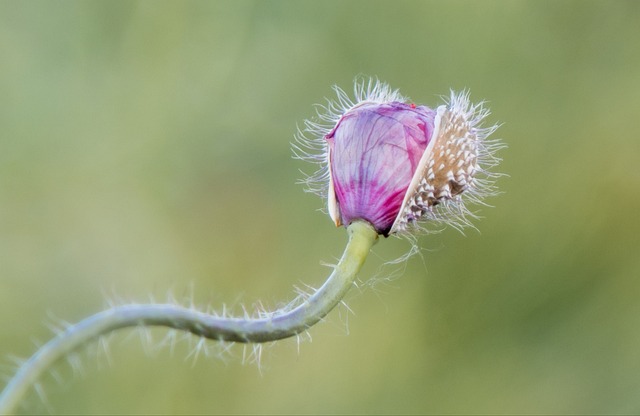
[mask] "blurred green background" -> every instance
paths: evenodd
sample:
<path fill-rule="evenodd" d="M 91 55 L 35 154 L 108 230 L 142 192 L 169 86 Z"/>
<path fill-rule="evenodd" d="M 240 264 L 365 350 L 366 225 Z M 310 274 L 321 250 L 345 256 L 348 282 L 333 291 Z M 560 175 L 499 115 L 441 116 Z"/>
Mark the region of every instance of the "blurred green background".
<path fill-rule="evenodd" d="M 168 292 L 212 307 L 250 305 L 259 300 L 270 306 L 293 298 L 292 286 L 320 285 L 329 271 L 321 262 L 334 262 L 347 239 L 319 209 L 323 203 L 294 182 L 313 168 L 291 158 L 290 143 L 296 128 L 338 84 L 348 91 L 356 74 L 377 76 L 421 104 L 438 105 L 450 89 L 470 88 L 472 100 L 489 100 L 491 123 L 504 122 L 496 134 L 507 144 L 500 170 L 510 175 L 498 182 L 503 194 L 488 201 L 496 208 L 482 208 L 482 220 L 464 236 L 453 229 L 420 238 L 421 254 L 398 266 L 383 265 L 409 251 L 408 242 L 390 237 L 377 245 L 361 277 L 397 277 L 348 296 L 352 316 L 344 308 L 310 331 L 313 342 L 284 341 L 263 350 L 262 369 L 242 363 L 242 346 L 222 356 L 211 342 L 211 355 L 193 361 L 188 341 L 150 353 L 129 330 L 111 336 L 111 362 L 93 346 L 79 355 L 85 370 L 76 376 L 65 362 L 56 366 L 63 383 L 48 375 L 42 380 L 48 403 L 31 393 L 23 412 L 110 413 L 640 413 L 640 154 L 638 115 L 640 108 L 640 3 L 631 1 L 218 1 L 81 1 L 0 1 L 0 355 L 27 357 L 52 334 L 45 324 L 55 317 L 74 322 L 103 308 L 108 297 L 129 300 L 166 299 Z M 167 333 L 154 329 L 154 346 Z"/>

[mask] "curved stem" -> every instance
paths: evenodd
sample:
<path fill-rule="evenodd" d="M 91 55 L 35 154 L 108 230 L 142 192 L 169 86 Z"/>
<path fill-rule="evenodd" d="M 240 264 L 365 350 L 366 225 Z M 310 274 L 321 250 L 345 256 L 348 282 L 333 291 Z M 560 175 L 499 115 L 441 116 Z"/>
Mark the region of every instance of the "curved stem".
<path fill-rule="evenodd" d="M 0 414 L 13 413 L 22 398 L 39 377 L 59 359 L 90 341 L 120 328 L 136 326 L 162 326 L 191 332 L 196 335 L 219 341 L 250 342 L 258 343 L 278 340 L 299 334 L 318 322 L 338 304 L 352 285 L 373 244 L 377 241 L 378 234 L 369 223 L 358 221 L 348 226 L 349 240 L 342 257 L 330 276 L 320 289 L 294 309 L 275 311 L 265 318 L 256 319 L 230 318 L 211 315 L 180 306 L 169 304 L 126 305 L 115 307 L 96 314 L 68 328 L 42 347 L 27 361 L 21 367 L 0 395 Z"/>

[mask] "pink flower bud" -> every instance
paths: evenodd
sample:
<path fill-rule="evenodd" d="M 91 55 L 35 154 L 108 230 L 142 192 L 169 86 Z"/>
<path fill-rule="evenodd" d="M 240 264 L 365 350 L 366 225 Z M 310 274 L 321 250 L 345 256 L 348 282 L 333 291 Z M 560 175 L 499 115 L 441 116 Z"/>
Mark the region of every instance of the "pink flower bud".
<path fill-rule="evenodd" d="M 330 176 L 334 191 L 329 196 L 330 204 L 336 204 L 330 211 L 336 223 L 347 225 L 356 219 L 363 219 L 371 223 L 380 234 L 388 234 L 400 210 L 405 194 L 433 132 L 435 111 L 423 106 L 419 107 L 398 102 L 382 103 L 364 103 L 346 112 L 331 132 L 326 137 L 328 143 Z"/>
<path fill-rule="evenodd" d="M 460 227 L 469 224 L 465 216 L 474 215 L 467 210 L 464 198 L 478 203 L 482 197 L 494 193 L 493 180 L 497 176 L 488 170 L 500 161 L 493 154 L 501 145 L 486 139 L 498 126 L 483 128 L 479 125 L 489 113 L 481 104 L 471 104 L 467 93 L 452 93 L 447 104 L 439 106 L 436 110 L 412 104 L 396 90 L 391 90 L 387 84 L 371 80 L 356 82 L 354 103 L 340 88 L 335 88 L 338 95 L 337 103 L 330 101 L 319 114 L 319 122 L 305 121 L 306 131 L 313 135 L 310 139 L 300 133 L 294 151 L 299 158 L 319 163 L 321 167 L 315 174 L 306 178 L 310 189 L 326 197 L 329 214 L 337 226 L 347 225 L 356 220 L 366 220 L 382 235 L 407 232 L 411 226 L 420 228 L 420 222 L 440 221 Z"/>

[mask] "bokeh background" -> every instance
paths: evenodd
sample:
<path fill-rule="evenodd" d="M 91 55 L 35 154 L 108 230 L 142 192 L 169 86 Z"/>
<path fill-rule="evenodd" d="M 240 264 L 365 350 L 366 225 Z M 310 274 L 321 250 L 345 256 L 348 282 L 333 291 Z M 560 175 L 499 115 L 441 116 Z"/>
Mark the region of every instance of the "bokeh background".
<path fill-rule="evenodd" d="M 242 346 L 223 354 L 210 342 L 208 355 L 194 360 L 189 340 L 154 351 L 166 331 L 153 330 L 151 346 L 145 348 L 134 331 L 123 331 L 111 337 L 109 358 L 92 345 L 79 355 L 83 370 L 76 374 L 63 362 L 41 381 L 47 401 L 31 393 L 21 411 L 64 413 L 640 413 L 640 152 L 638 117 L 640 106 L 640 2 L 626 1 L 231 1 L 112 1 L 0 1 L 0 347 L 6 376 L 12 373 L 9 356 L 27 357 L 52 335 L 46 324 L 56 318 L 74 322 L 105 307 L 107 298 L 133 301 L 166 300 L 168 293 L 216 308 L 275 304 L 293 298 L 292 286 L 320 285 L 347 239 L 320 210 L 323 202 L 295 182 L 312 168 L 291 157 L 290 144 L 297 126 L 314 113 L 313 104 L 332 96 L 333 83 L 350 90 L 355 75 L 378 76 L 418 102 L 436 106 L 450 89 L 470 88 L 473 100 L 487 100 L 492 111 L 489 123 L 504 123 L 496 134 L 507 144 L 500 170 L 510 175 L 498 181 L 502 193 L 480 211 L 484 218 L 463 235 L 453 229 L 420 238 L 421 255 L 395 266 L 383 265 L 410 250 L 408 242 L 390 237 L 377 245 L 361 277 L 378 277 L 379 285 L 348 295 L 349 308 L 334 311 L 329 321 L 310 330 L 313 342 L 284 341 L 264 349 L 260 366 L 244 363 Z"/>

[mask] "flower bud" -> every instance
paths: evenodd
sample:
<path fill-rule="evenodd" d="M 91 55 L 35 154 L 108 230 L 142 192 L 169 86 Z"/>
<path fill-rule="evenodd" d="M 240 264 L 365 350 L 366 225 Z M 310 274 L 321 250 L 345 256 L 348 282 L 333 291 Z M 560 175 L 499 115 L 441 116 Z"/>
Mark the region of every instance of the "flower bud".
<path fill-rule="evenodd" d="M 465 199 L 477 202 L 486 195 L 494 193 L 493 180 L 497 176 L 488 170 L 500 161 L 493 155 L 502 145 L 486 139 L 498 126 L 483 128 L 479 125 L 489 113 L 481 104 L 471 104 L 467 93 L 452 93 L 448 102 L 434 110 L 424 106 L 416 106 L 386 84 L 371 80 L 356 83 L 354 102 L 337 86 L 337 102 L 330 101 L 319 114 L 319 122 L 305 121 L 306 131 L 315 136 L 309 140 L 301 133 L 293 150 L 299 158 L 319 163 L 321 168 L 306 180 L 311 189 L 326 197 L 330 216 L 337 226 L 347 225 L 356 220 L 366 220 L 382 235 L 405 233 L 425 222 L 441 221 L 459 227 L 468 224 L 466 217 L 473 214 L 465 207 Z"/>

